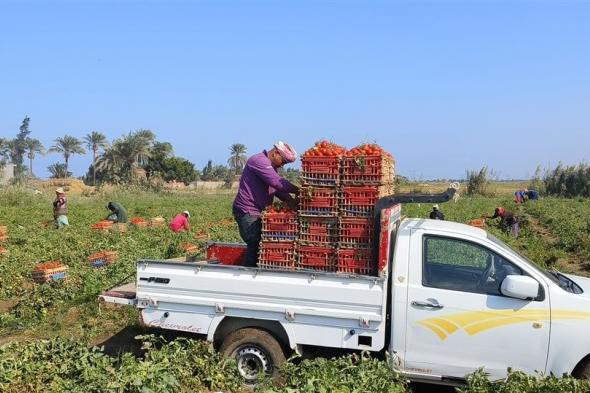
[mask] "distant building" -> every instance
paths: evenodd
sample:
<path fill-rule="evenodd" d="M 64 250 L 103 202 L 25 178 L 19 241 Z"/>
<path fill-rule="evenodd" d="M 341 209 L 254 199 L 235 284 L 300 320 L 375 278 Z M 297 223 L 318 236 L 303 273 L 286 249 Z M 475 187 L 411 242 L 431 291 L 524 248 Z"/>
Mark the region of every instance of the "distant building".
<path fill-rule="evenodd" d="M 5 185 L 9 183 L 14 177 L 14 171 L 15 165 L 13 164 L 5 164 L 4 166 L 0 167 L 0 185 Z"/>

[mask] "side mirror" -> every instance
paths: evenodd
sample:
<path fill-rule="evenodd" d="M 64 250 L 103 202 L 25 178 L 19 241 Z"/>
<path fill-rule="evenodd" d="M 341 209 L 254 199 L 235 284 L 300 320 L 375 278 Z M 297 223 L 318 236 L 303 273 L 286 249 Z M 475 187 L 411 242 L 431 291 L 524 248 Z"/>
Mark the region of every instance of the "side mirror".
<path fill-rule="evenodd" d="M 528 276 L 518 275 L 509 275 L 502 281 L 501 288 L 501 293 L 506 296 L 523 300 L 536 298 L 538 296 L 539 288 L 539 283 L 534 279 Z"/>

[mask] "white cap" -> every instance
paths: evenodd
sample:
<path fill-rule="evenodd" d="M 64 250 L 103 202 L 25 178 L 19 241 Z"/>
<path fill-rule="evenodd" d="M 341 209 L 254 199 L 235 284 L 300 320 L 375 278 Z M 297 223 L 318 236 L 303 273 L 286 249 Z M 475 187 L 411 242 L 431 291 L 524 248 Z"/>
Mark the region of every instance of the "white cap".
<path fill-rule="evenodd" d="M 436 204 L 432 206 L 434 210 L 435 209 L 438 210 L 439 209 L 439 205 L 437 204 Z"/>
<path fill-rule="evenodd" d="M 183 210 L 183 214 L 186 214 L 188 218 L 189 216 L 190 218 L 190 214 L 189 211 L 185 210 L 184 212 Z"/>

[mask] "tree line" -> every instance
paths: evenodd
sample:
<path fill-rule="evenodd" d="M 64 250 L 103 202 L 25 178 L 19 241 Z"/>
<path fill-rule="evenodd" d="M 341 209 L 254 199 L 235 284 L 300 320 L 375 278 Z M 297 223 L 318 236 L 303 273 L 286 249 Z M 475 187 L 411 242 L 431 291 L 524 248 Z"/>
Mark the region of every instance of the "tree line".
<path fill-rule="evenodd" d="M 173 147 L 169 142 L 158 141 L 154 132 L 145 128 L 132 131 L 110 142 L 102 132 L 92 131 L 80 139 L 71 135 L 56 138 L 53 145 L 48 149 L 37 139 L 30 136 L 30 119 L 27 115 L 22 122 L 15 139 L 0 138 L 0 165 L 4 165 L 10 161 L 15 165 L 14 172 L 16 183 L 33 177 L 33 161 L 38 154 L 57 153 L 62 155 L 64 161 L 51 164 L 47 168 L 52 178 L 68 178 L 72 176 L 69 167 L 71 157 L 92 152 L 92 162 L 86 175 L 81 178 L 88 184 L 95 185 L 105 183 L 128 183 L 143 177 L 147 179 L 160 179 L 164 181 L 176 181 L 188 184 L 196 180 L 213 181 L 222 181 L 231 184 L 242 171 L 246 162 L 247 147 L 240 143 L 231 144 L 227 165 L 214 164 L 211 160 L 200 170 L 196 169 L 193 163 L 186 159 L 174 155 Z M 297 171 L 286 171 L 287 177 L 296 178 Z M 25 156 L 30 161 L 25 166 Z"/>

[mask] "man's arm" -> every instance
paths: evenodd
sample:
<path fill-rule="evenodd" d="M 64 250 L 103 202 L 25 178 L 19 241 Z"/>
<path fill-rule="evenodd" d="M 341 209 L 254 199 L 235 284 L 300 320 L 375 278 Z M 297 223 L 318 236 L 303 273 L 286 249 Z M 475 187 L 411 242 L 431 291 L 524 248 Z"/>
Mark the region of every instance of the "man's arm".
<path fill-rule="evenodd" d="M 190 226 L 189 222 L 187 218 L 186 217 L 183 223 L 183 226 L 186 231 L 190 231 Z"/>
<path fill-rule="evenodd" d="M 277 197 L 279 192 L 286 193 L 294 193 L 298 191 L 297 187 L 287 180 L 281 177 L 271 165 L 267 165 L 263 162 L 254 161 L 250 163 L 251 168 L 253 171 L 263 182 L 272 187 L 277 191 Z"/>

